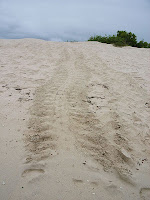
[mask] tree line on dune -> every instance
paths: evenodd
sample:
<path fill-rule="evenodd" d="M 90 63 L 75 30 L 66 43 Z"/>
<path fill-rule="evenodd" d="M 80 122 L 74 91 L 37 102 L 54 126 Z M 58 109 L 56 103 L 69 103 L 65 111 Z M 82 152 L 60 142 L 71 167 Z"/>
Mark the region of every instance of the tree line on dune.
<path fill-rule="evenodd" d="M 137 42 L 137 37 L 134 33 L 123 31 L 117 31 L 117 35 L 110 36 L 112 35 L 106 36 L 108 35 L 102 36 L 98 35 L 94 36 L 92 36 L 87 40 L 90 41 L 97 41 L 102 43 L 113 44 L 113 45 L 122 47 L 125 46 L 129 46 L 141 48 L 150 48 L 150 43 L 144 42 L 144 40 Z"/>

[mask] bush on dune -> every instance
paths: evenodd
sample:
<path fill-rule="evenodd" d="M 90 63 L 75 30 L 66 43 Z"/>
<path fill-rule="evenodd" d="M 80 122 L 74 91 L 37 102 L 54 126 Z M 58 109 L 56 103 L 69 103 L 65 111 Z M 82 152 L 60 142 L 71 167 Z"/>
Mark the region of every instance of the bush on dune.
<path fill-rule="evenodd" d="M 150 43 L 149 45 L 146 41 L 145 43 L 143 40 L 141 41 L 138 43 L 137 42 L 137 47 L 140 48 L 150 48 Z"/>
<path fill-rule="evenodd" d="M 115 46 L 123 47 L 124 46 L 129 46 L 141 48 L 150 48 L 150 44 L 147 44 L 149 43 L 143 41 L 137 42 L 137 37 L 134 33 L 123 31 L 117 31 L 117 35 L 109 36 L 111 35 L 107 36 L 108 35 L 102 36 L 97 35 L 95 36 L 91 36 L 88 41 L 97 41 L 102 43 L 113 44 Z"/>

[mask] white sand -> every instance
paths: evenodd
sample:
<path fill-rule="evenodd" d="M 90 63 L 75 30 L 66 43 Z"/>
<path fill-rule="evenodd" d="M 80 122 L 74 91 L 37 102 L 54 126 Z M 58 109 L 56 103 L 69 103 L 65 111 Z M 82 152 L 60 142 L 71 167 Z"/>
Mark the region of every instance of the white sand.
<path fill-rule="evenodd" d="M 105 44 L 101 44 L 96 42 L 66 43 L 49 42 L 40 40 L 30 39 L 25 39 L 21 40 L 0 40 L 0 200 L 111 200 L 150 200 L 150 78 L 150 49 L 139 49 L 130 47 L 118 48 Z"/>

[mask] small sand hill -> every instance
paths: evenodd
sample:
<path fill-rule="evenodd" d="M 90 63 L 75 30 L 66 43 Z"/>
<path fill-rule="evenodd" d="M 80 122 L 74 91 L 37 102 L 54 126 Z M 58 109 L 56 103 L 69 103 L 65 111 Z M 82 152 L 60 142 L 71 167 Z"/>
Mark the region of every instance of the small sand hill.
<path fill-rule="evenodd" d="M 23 39 L 21 40 L 0 40 L 0 136 L 0 149 L 1 153 L 0 158 L 0 193 L 2 199 L 17 200 L 23 199 L 38 200 L 56 200 L 60 199 L 67 200 L 89 200 L 93 199 L 98 200 L 102 199 L 105 200 L 150 200 L 150 78 L 150 50 L 130 47 L 118 48 L 111 45 L 103 44 L 96 42 L 53 42 L 31 39 Z"/>

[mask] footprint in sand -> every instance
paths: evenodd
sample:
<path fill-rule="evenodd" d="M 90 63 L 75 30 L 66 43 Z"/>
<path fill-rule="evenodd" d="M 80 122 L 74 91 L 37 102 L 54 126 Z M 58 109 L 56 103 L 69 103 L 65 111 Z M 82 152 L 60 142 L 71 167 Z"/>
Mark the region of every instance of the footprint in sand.
<path fill-rule="evenodd" d="M 29 180 L 27 181 L 32 181 L 37 178 L 41 175 L 45 173 L 45 170 L 41 168 L 44 166 L 40 166 L 36 165 L 37 166 L 31 166 L 27 169 L 24 170 L 22 174 L 23 179 L 24 178 L 27 178 Z"/>
<path fill-rule="evenodd" d="M 22 174 L 22 177 L 25 177 L 29 175 L 34 175 L 32 174 L 37 175 L 38 175 L 45 172 L 44 171 L 43 169 L 29 169 L 25 170 Z"/>
<path fill-rule="evenodd" d="M 73 178 L 74 185 L 75 184 L 79 184 L 83 183 L 83 180 L 79 179 L 75 179 Z"/>

